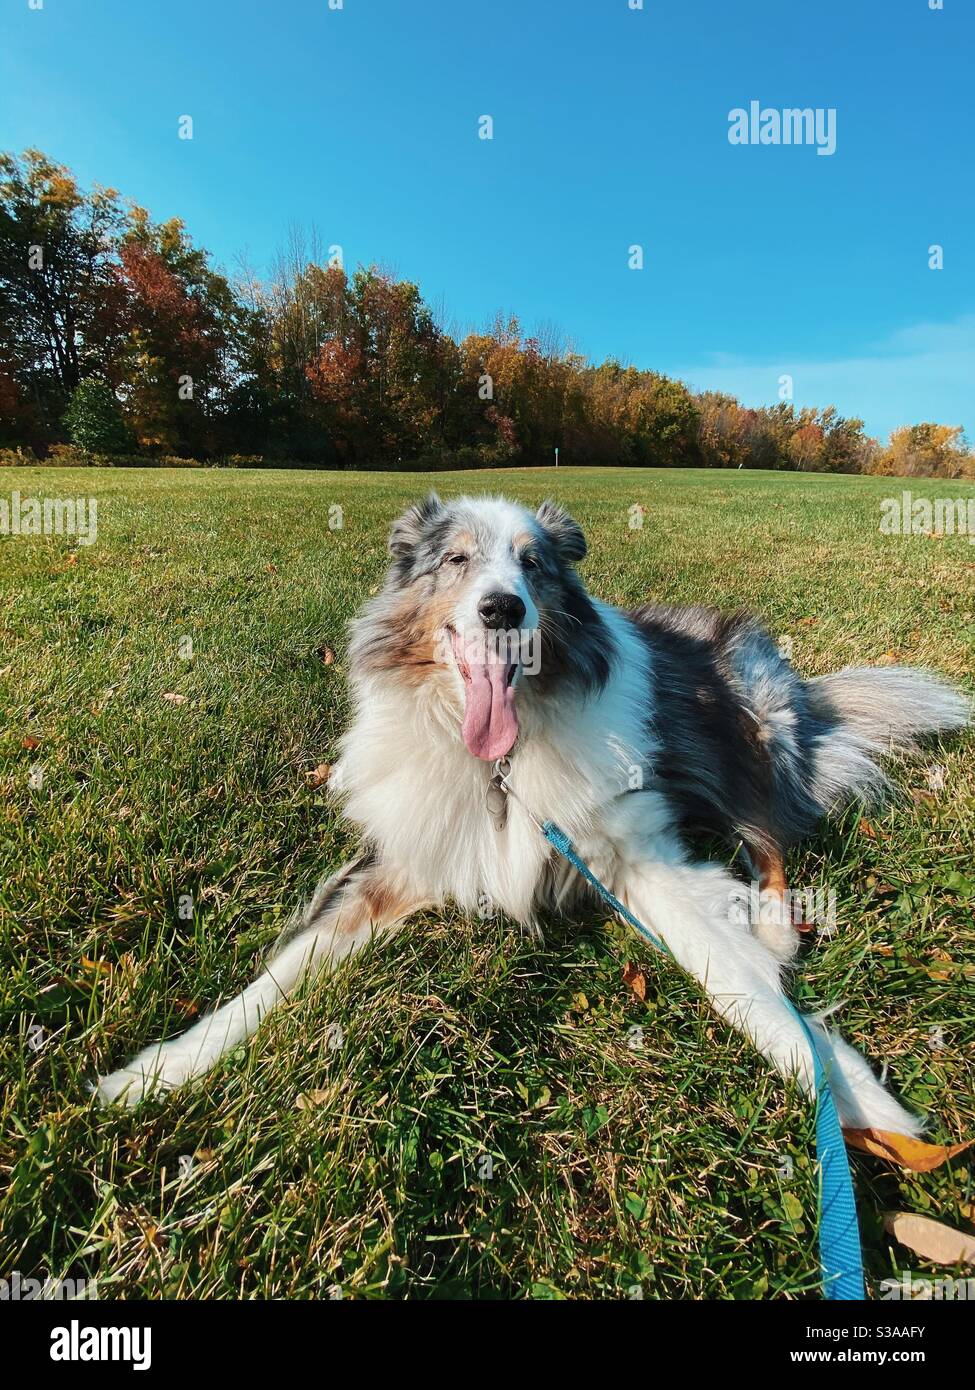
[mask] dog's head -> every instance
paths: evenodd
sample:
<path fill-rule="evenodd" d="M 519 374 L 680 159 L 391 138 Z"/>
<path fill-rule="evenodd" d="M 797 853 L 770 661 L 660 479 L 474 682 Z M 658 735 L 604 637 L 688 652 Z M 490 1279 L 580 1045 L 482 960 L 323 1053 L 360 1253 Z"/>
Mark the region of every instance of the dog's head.
<path fill-rule="evenodd" d="M 433 493 L 409 509 L 391 527 L 389 547 L 393 560 L 382 597 L 371 606 L 360 628 L 355 655 L 369 669 L 399 674 L 404 681 L 434 684 L 459 712 L 463 739 L 472 755 L 490 761 L 508 754 L 518 737 L 518 702 L 540 693 L 574 671 L 588 684 L 601 683 L 607 673 L 579 631 L 600 622 L 572 566 L 587 553 L 581 528 L 555 503 L 547 501 L 535 513 L 502 498 L 463 498 L 445 504 Z"/>

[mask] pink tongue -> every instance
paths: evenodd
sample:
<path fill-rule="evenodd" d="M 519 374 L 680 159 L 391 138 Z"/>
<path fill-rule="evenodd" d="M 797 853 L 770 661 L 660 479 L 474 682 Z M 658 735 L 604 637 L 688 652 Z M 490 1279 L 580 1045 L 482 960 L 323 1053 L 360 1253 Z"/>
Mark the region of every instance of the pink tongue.
<path fill-rule="evenodd" d="M 492 761 L 508 754 L 515 743 L 518 731 L 518 723 L 514 705 L 514 690 L 505 682 L 509 664 L 500 660 L 488 660 L 469 664 L 470 681 L 465 686 L 466 694 L 465 713 L 462 728 L 463 741 L 473 755 L 483 760 Z"/>

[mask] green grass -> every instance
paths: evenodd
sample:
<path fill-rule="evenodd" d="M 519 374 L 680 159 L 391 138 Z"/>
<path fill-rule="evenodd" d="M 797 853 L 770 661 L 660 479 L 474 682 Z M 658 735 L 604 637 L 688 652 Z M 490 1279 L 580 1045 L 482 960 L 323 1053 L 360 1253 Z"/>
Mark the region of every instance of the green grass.
<path fill-rule="evenodd" d="M 879 503 L 900 481 L 776 474 L 570 470 L 463 475 L 17 469 L 0 474 L 0 495 L 98 496 L 98 543 L 73 551 L 68 538 L 0 538 L 2 858 L 0 865 L 0 1272 L 97 1275 L 101 1297 L 321 1297 L 335 1284 L 351 1297 L 616 1298 L 639 1285 L 645 1297 L 817 1297 L 812 1116 L 806 1103 L 704 1007 L 695 989 L 605 918 L 552 926 L 542 949 L 505 924 L 432 914 L 291 1001 L 201 1085 L 130 1113 L 95 1109 L 84 1083 L 243 985 L 289 909 L 354 848 L 351 834 L 303 773 L 332 757 L 346 712 L 345 623 L 383 574 L 385 530 L 396 510 L 425 489 L 504 491 L 534 504 L 551 491 L 570 507 L 591 536 L 584 574 L 593 591 L 621 605 L 649 598 L 753 607 L 808 674 L 897 655 L 971 683 L 975 549 L 966 540 L 881 537 Z M 931 793 L 922 763 L 898 769 L 903 795 L 864 829 L 853 812 L 792 856 L 792 881 L 836 890 L 840 930 L 804 955 L 794 989 L 807 1007 L 844 1002 L 840 1024 L 909 1101 L 930 1112 L 932 1139 L 975 1136 L 973 941 L 975 790 L 970 738 L 931 750 L 945 788 Z M 883 1235 L 882 1212 L 902 1208 L 965 1226 L 975 1200 L 971 1153 L 926 1176 L 853 1156 L 871 1287 L 896 1269 L 934 1270 Z M 627 960 L 645 966 L 650 983 L 644 1005 L 621 982 Z M 964 484 L 910 483 L 915 494 L 961 496 Z M 647 508 L 642 530 L 627 525 L 633 503 Z M 331 505 L 345 509 L 342 530 L 328 529 Z"/>

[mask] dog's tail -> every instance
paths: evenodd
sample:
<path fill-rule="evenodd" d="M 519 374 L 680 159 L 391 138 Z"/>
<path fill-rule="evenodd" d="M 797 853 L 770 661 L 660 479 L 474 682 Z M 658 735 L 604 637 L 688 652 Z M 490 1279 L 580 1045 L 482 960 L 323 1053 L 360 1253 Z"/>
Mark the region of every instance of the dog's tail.
<path fill-rule="evenodd" d="M 853 799 L 876 800 L 889 789 L 881 759 L 889 755 L 917 751 L 919 740 L 926 736 L 957 731 L 971 724 L 972 706 L 968 698 L 933 673 L 897 666 L 882 668 L 849 668 L 810 680 L 806 686 L 815 703 L 826 715 L 826 728 L 813 739 L 813 795 L 822 809 L 832 812 Z"/>

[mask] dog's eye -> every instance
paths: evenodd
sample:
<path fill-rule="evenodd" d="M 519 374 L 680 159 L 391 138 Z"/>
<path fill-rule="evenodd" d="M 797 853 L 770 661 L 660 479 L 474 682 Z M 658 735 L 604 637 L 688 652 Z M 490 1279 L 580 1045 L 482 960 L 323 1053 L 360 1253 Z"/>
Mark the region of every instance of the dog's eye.
<path fill-rule="evenodd" d="M 458 553 L 445 557 L 445 562 L 454 565 L 462 565 L 467 563 L 469 558 L 466 554 Z"/>

